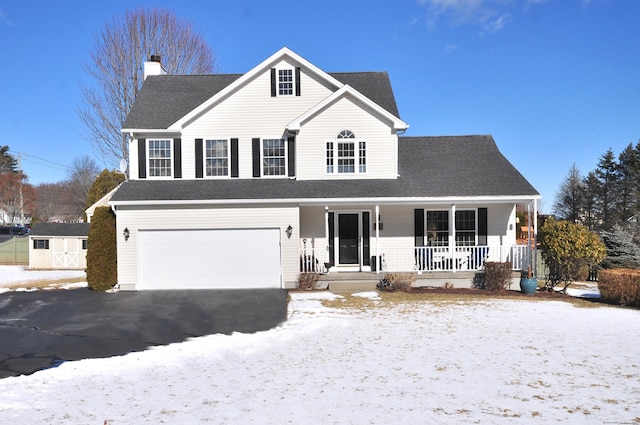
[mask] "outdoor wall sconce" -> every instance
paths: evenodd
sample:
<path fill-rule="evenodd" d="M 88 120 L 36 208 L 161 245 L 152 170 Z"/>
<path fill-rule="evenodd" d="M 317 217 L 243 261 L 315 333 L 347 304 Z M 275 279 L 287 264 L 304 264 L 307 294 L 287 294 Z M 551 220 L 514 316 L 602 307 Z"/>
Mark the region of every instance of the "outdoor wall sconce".
<path fill-rule="evenodd" d="M 291 225 L 289 225 L 285 231 L 288 238 L 289 239 L 290 239 L 292 235 L 293 229 Z"/>
<path fill-rule="evenodd" d="M 128 228 L 126 226 L 123 232 L 124 240 L 127 242 L 130 236 L 130 232 Z"/>

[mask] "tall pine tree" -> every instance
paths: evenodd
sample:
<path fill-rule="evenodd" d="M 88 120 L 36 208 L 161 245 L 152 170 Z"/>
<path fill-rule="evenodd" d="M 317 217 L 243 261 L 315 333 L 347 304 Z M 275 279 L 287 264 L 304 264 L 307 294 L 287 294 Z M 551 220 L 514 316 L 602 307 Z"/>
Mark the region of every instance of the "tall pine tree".
<path fill-rule="evenodd" d="M 584 184 L 580 172 L 575 163 L 574 163 L 565 179 L 561 185 L 559 190 L 556 194 L 556 198 L 553 206 L 554 212 L 559 218 L 570 221 L 574 223 L 578 223 L 582 222 L 583 211 L 585 192 Z"/>
<path fill-rule="evenodd" d="M 597 193 L 596 204 L 598 214 L 600 219 L 598 229 L 603 230 L 609 229 L 616 223 L 617 215 L 618 197 L 619 176 L 618 165 L 612 149 L 610 148 L 606 153 L 601 156 L 596 168 L 595 172 L 599 185 Z"/>

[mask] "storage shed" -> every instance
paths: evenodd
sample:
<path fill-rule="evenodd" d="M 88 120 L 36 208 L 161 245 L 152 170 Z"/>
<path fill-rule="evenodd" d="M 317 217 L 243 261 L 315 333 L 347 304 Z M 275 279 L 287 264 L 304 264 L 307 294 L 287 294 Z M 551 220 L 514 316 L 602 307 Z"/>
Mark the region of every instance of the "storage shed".
<path fill-rule="evenodd" d="M 29 268 L 34 269 L 86 269 L 86 258 L 89 223 L 35 223 L 29 236 Z"/>

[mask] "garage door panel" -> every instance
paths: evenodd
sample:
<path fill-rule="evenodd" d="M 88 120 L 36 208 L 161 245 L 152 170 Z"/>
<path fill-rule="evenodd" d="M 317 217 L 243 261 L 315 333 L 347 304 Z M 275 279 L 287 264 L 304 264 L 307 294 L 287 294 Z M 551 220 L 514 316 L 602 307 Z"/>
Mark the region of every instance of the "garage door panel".
<path fill-rule="evenodd" d="M 142 289 L 207 289 L 281 288 L 280 230 L 275 228 L 268 229 L 217 229 L 163 230 L 140 230 L 138 236 L 138 253 L 140 272 L 137 288 Z"/>

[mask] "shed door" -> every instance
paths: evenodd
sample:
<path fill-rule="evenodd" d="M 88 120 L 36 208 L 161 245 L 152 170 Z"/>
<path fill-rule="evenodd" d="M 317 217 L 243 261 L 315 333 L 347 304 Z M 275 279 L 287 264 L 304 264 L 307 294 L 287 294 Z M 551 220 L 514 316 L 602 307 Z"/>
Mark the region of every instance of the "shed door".
<path fill-rule="evenodd" d="M 199 229 L 177 230 L 139 230 L 138 235 L 138 247 L 139 269 L 137 289 L 237 289 L 260 288 L 281 288 L 282 273 L 280 239 L 280 229 L 276 228 L 266 229 Z"/>
<path fill-rule="evenodd" d="M 58 237 L 51 240 L 53 248 L 52 268 L 78 268 L 78 240 L 65 238 L 59 239 Z"/>

